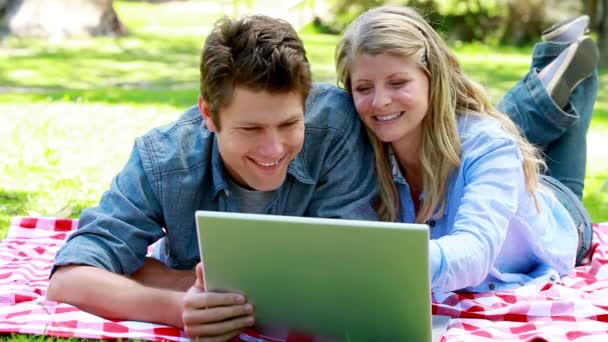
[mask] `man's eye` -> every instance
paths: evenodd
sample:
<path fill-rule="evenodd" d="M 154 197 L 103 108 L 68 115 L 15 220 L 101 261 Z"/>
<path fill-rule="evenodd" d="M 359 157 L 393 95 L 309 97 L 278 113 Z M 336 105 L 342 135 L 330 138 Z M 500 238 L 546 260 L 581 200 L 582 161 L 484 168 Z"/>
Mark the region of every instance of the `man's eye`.
<path fill-rule="evenodd" d="M 283 128 L 288 128 L 296 126 L 296 124 L 299 122 L 297 121 L 292 121 L 294 122 L 289 122 L 281 124 L 280 127 Z"/>

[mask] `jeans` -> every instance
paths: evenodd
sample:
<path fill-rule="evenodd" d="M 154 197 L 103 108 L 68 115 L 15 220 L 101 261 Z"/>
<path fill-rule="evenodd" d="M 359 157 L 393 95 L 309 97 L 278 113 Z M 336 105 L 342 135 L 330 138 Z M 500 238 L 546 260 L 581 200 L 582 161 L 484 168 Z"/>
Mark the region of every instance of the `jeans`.
<path fill-rule="evenodd" d="M 567 209 L 575 224 L 579 238 L 576 261 L 576 266 L 581 265 L 585 257 L 591 248 L 593 231 L 592 222 L 589 214 L 582 203 L 568 187 L 551 176 L 541 175 L 540 180 L 542 184 L 551 189 L 561 204 Z"/>
<path fill-rule="evenodd" d="M 527 139 L 541 149 L 544 154 L 547 165 L 546 173 L 559 181 L 570 189 L 580 201 L 582 197 L 585 176 L 587 151 L 586 144 L 586 138 L 598 90 L 598 73 L 596 69 L 593 74 L 578 85 L 571 94 L 569 103 L 563 109 L 557 106 L 545 89 L 544 85 L 539 78 L 538 72 L 556 58 L 569 44 L 545 42 L 536 44 L 534 48 L 531 70 L 518 84 L 509 91 L 496 107 L 508 115 L 523 132 Z"/>
<path fill-rule="evenodd" d="M 547 165 L 546 175 L 541 175 L 540 182 L 551 189 L 559 201 L 568 210 L 576 225 L 579 237 L 579 245 L 577 253 L 576 264 L 579 266 L 591 248 L 593 232 L 591 218 L 581 202 L 584 185 L 587 149 L 586 138 L 598 90 L 598 74 L 597 70 L 574 89 L 565 108 L 559 108 L 547 92 L 537 73 L 556 58 L 570 44 L 544 42 L 535 44 L 531 69 L 528 74 L 509 91 L 497 106 L 498 109 L 509 115 L 530 142 L 539 147 L 544 154 Z"/>

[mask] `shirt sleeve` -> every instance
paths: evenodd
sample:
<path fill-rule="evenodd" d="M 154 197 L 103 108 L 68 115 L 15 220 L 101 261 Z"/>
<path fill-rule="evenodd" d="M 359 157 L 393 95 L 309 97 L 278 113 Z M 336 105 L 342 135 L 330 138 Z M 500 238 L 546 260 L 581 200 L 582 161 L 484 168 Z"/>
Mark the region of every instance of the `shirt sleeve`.
<path fill-rule="evenodd" d="M 449 234 L 431 241 L 430 248 L 432 287 L 434 291 L 446 292 L 477 285 L 487 277 L 506 238 L 508 226 L 518 207 L 518 195 L 525 183 L 521 153 L 517 144 L 510 139 L 492 139 L 478 155 L 468 157 L 462 164 L 465 181 L 464 193 L 455 215 L 454 226 L 449 230 Z"/>
<path fill-rule="evenodd" d="M 146 174 L 138 151 L 135 147 L 125 167 L 113 180 L 110 188 L 103 196 L 98 207 L 87 209 L 83 211 L 79 220 L 79 229 L 72 234 L 64 246 L 58 251 L 51 275 L 58 266 L 74 264 L 90 265 L 121 274 L 131 274 L 142 266 L 148 246 L 164 235 L 161 211 L 157 197 L 153 192 L 149 179 Z"/>
<path fill-rule="evenodd" d="M 354 111 L 342 131 L 341 135 L 336 134 L 329 149 L 322 168 L 322 172 L 318 180 L 314 195 L 307 211 L 308 216 L 318 217 L 368 220 L 377 220 L 377 215 L 373 207 L 373 203 L 377 197 L 377 187 L 373 152 L 361 123 Z"/>

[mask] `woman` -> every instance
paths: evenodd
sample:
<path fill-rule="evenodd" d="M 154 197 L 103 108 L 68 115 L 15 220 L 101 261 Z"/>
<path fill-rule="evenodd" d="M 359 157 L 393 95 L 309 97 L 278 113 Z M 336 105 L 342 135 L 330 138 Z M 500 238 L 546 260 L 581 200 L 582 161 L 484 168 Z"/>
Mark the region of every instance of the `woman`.
<path fill-rule="evenodd" d="M 591 245 L 591 222 L 577 195 L 555 178 L 539 174 L 544 163 L 538 150 L 519 133 L 530 129 L 524 125 L 542 115 L 564 115 L 575 118 L 555 129 L 565 132 L 577 119 L 588 123 L 593 104 L 584 108 L 588 112 L 584 115 L 573 114 L 575 101 L 567 97 L 576 95 L 587 102 L 594 101 L 597 92 L 597 75 L 589 78 L 596 66 L 574 75 L 563 68 L 574 63 L 573 56 L 591 56 L 587 37 L 577 37 L 573 43 L 545 43 L 555 45 L 544 50 L 568 50 L 568 58 L 557 57 L 556 64 L 538 75 L 535 69 L 507 95 L 503 107 L 512 109 L 512 115 L 523 117 L 518 128 L 508 116 L 495 109 L 480 86 L 465 77 L 454 55 L 426 21 L 412 9 L 403 7 L 380 7 L 365 12 L 348 27 L 336 51 L 337 78 L 352 96 L 361 119 L 365 123 L 376 155 L 376 169 L 379 177 L 380 198 L 377 210 L 381 220 L 429 223 L 432 288 L 434 291 L 468 290 L 469 291 L 497 290 L 535 282 L 558 281 L 559 275 L 568 273 L 575 264 L 582 262 Z M 563 100 L 562 77 L 573 88 L 585 86 L 585 82 L 596 82 L 586 89 L 587 95 L 576 91 L 567 95 L 563 110 L 556 104 L 556 99 Z M 545 114 L 543 101 L 556 108 Z M 526 111 L 517 111 L 516 103 Z M 537 130 L 549 130 L 541 126 Z"/>

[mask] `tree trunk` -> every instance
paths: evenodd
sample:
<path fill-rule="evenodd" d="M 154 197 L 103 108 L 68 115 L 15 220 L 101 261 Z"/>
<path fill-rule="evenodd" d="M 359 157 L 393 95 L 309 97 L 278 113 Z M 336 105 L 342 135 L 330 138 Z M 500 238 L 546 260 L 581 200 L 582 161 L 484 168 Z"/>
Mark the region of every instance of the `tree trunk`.
<path fill-rule="evenodd" d="M 508 3 L 508 14 L 506 26 L 501 38 L 502 44 L 519 45 L 537 40 L 546 25 L 546 5 L 545 0 L 510 0 Z"/>
<path fill-rule="evenodd" d="M 590 16 L 590 30 L 595 30 L 597 29 L 597 25 L 599 22 L 600 17 L 597 17 L 598 13 L 599 5 L 600 5 L 598 0 L 583 0 L 584 10 L 584 14 L 586 14 Z"/>
<path fill-rule="evenodd" d="M 601 15 L 598 24 L 598 47 L 600 51 L 600 67 L 608 67 L 608 0 L 603 0 L 602 5 L 600 11 Z"/>
<path fill-rule="evenodd" d="M 29 37 L 53 39 L 59 39 L 70 36 L 122 35 L 126 33 L 126 29 L 119 19 L 114 9 L 112 0 L 4 0 L 6 4 L 3 22 L 9 34 L 21 37 Z"/>

